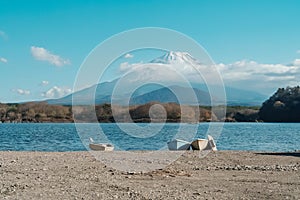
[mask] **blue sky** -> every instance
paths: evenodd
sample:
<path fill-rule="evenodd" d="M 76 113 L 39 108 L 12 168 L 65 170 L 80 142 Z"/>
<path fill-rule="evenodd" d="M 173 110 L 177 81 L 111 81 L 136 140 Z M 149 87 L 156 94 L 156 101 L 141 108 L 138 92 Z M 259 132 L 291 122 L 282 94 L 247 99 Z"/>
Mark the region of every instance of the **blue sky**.
<path fill-rule="evenodd" d="M 129 29 L 144 27 L 161 27 L 173 29 L 183 33 L 193 38 L 205 48 L 215 62 L 219 64 L 221 71 L 224 75 L 225 83 L 233 87 L 248 86 L 250 90 L 260 89 L 258 85 L 263 85 L 261 91 L 266 94 L 272 93 L 278 87 L 284 87 L 298 84 L 300 59 L 300 34 L 299 17 L 300 1 L 295 0 L 281 1 L 253 0 L 236 1 L 232 0 L 224 1 L 200 1 L 196 0 L 182 1 L 167 0 L 163 1 L 63 1 L 32 1 L 0 0 L 0 67 L 1 75 L 0 102 L 14 102 L 58 97 L 70 92 L 78 69 L 83 60 L 96 45 L 113 35 Z M 265 77 L 265 82 L 257 82 Z M 242 77 L 238 80 L 234 81 L 236 77 Z M 262 75 L 257 77 L 256 73 Z"/>

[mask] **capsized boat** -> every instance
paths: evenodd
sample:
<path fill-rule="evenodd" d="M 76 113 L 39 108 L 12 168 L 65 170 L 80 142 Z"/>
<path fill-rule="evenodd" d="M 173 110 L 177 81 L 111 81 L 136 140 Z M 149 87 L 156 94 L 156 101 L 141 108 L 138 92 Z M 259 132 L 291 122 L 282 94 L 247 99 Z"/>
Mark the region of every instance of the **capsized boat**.
<path fill-rule="evenodd" d="M 89 147 L 91 150 L 98 151 L 112 151 L 114 150 L 114 146 L 111 144 L 99 143 L 95 143 L 93 139 L 91 138 L 90 137 L 90 142 Z"/>
<path fill-rule="evenodd" d="M 168 147 L 168 149 L 173 151 L 178 150 L 189 150 L 190 148 L 190 144 L 191 146 L 190 142 L 188 142 L 183 140 L 177 139 L 173 139 L 175 140 L 172 140 L 167 143 Z"/>
<path fill-rule="evenodd" d="M 191 144 L 193 150 L 200 150 L 200 151 L 204 150 L 208 150 L 217 151 L 217 149 L 216 145 L 212 136 L 208 135 L 208 139 L 198 139 L 194 140 Z"/>

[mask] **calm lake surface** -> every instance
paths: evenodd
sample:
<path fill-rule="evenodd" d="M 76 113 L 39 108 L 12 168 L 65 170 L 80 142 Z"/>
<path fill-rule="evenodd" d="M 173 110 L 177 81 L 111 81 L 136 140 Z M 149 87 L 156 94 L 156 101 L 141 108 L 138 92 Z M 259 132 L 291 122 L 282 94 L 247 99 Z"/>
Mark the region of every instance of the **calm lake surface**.
<path fill-rule="evenodd" d="M 178 138 L 176 134 L 181 126 L 180 131 L 184 132 L 181 136 L 181 139 L 187 139 L 182 136 L 196 130 L 195 134 L 189 135 L 187 140 L 194 138 L 202 138 L 206 136 L 209 125 L 209 123 L 201 123 L 198 127 L 194 124 L 176 124 L 172 123 L 162 124 L 151 124 L 150 128 L 148 124 L 138 124 L 138 127 L 145 128 L 144 133 L 139 137 L 141 130 L 133 127 L 137 124 L 124 124 L 131 134 L 127 134 L 118 127 L 117 124 L 81 124 L 80 129 L 86 131 L 86 134 L 82 133 L 79 135 L 74 124 L 62 124 L 0 124 L 0 150 L 24 151 L 85 151 L 90 137 L 99 142 L 110 142 L 114 144 L 117 149 L 126 150 L 153 150 L 166 149 L 166 143 L 173 138 Z M 292 151 L 300 149 L 300 123 L 225 123 L 221 133 L 216 139 L 217 146 L 219 150 L 242 150 L 265 151 Z M 158 133 L 153 135 L 146 135 L 156 128 L 163 127 Z M 100 126 L 105 136 L 99 136 L 97 130 Z"/>

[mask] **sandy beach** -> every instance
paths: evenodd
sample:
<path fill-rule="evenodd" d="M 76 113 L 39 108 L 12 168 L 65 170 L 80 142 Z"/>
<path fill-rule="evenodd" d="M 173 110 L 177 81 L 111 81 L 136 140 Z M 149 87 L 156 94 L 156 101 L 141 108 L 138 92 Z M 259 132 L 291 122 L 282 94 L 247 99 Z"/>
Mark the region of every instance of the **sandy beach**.
<path fill-rule="evenodd" d="M 0 152 L 0 199 L 300 199 L 300 153 L 261 153 L 237 151 L 223 151 L 213 152 L 203 158 L 199 158 L 199 153 L 190 151 L 185 153 L 176 161 L 164 168 L 149 172 L 126 172 L 117 170 L 97 160 L 88 152 Z"/>

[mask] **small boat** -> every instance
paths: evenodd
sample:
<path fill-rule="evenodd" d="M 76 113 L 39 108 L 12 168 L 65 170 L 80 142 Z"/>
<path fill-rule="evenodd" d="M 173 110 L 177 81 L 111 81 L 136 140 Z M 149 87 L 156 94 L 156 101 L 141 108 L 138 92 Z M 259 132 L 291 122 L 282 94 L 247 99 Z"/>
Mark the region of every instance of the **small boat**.
<path fill-rule="evenodd" d="M 217 151 L 217 148 L 214 140 L 212 136 L 210 135 L 206 136 L 208 137 L 208 141 L 212 149 L 212 151 Z"/>
<path fill-rule="evenodd" d="M 188 142 L 183 140 L 177 139 L 173 139 L 175 140 L 170 141 L 166 144 L 168 144 L 168 149 L 171 150 L 186 150 L 190 149 L 190 144 L 191 146 L 190 142 Z"/>
<path fill-rule="evenodd" d="M 198 139 L 194 140 L 191 144 L 193 150 L 198 150 L 202 151 L 202 150 L 206 149 L 206 148 L 208 145 L 208 140 L 204 139 Z"/>
<path fill-rule="evenodd" d="M 191 144 L 193 150 L 200 150 L 200 151 L 204 150 L 208 150 L 217 151 L 217 149 L 216 145 L 212 136 L 208 135 L 208 139 L 198 139 L 194 140 Z"/>
<path fill-rule="evenodd" d="M 93 139 L 91 138 L 90 139 L 91 144 L 90 142 L 89 147 L 91 150 L 98 151 L 112 151 L 114 150 L 114 146 L 110 144 L 99 143 L 95 143 Z"/>
<path fill-rule="evenodd" d="M 91 150 L 98 151 L 112 151 L 114 150 L 114 146 L 110 144 L 96 144 L 90 143 L 89 146 Z"/>

